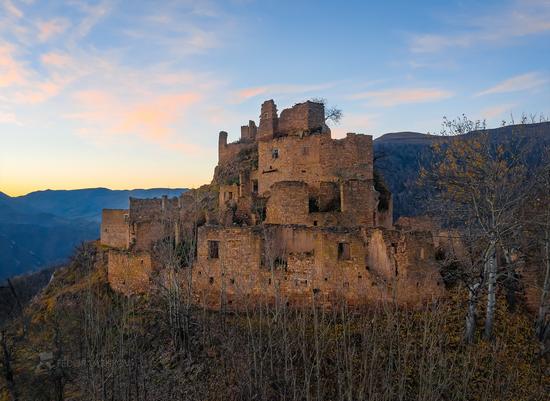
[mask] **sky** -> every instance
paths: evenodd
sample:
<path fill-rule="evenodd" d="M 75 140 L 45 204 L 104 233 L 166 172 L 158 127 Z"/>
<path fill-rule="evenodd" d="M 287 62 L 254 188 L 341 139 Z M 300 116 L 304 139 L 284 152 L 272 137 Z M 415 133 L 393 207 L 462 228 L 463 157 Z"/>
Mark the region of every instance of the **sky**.
<path fill-rule="evenodd" d="M 274 98 L 279 110 L 311 98 L 326 98 L 329 105 L 341 107 L 344 117 L 338 125 L 331 126 L 334 138 L 351 131 L 376 136 L 395 131 L 439 132 L 443 116 L 451 118 L 464 114 L 473 119 L 486 119 L 489 126 L 499 126 L 502 120 L 519 120 L 522 114 L 550 116 L 550 0 L 373 1 L 231 0 L 219 1 L 71 0 L 0 0 L 0 191 L 15 197 L 35 190 L 101 187 L 116 189 L 163 187 L 194 187 L 210 182 L 217 159 L 218 131 L 227 130 L 230 140 L 238 140 L 241 125 L 258 118 L 262 101 Z"/>

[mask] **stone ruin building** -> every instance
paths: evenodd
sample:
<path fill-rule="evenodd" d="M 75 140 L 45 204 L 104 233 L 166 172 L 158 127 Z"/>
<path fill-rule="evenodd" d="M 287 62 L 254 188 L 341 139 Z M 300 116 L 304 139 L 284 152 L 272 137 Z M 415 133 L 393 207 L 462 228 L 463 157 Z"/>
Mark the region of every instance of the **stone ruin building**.
<path fill-rule="evenodd" d="M 148 291 L 152 275 L 162 269 L 163 263 L 155 254 L 156 244 L 167 240 L 193 248 L 190 267 L 193 293 L 198 303 L 214 308 L 224 305 L 238 307 L 249 302 L 282 300 L 292 306 L 315 298 L 319 304 L 330 304 L 343 299 L 354 306 L 385 299 L 396 299 L 402 303 L 416 303 L 443 294 L 443 285 L 435 261 L 434 240 L 430 231 L 419 231 L 406 227 L 400 228 L 393 225 L 391 195 L 373 169 L 373 136 L 349 133 L 343 139 L 333 139 L 325 120 L 324 104 L 310 101 L 297 104 L 279 114 L 273 99 L 262 103 L 259 125 L 252 121 L 241 127 L 240 141 L 228 144 L 226 132 L 219 132 L 218 162 L 211 185 L 183 193 L 179 198 L 145 199 L 130 198 L 128 210 L 104 210 L 101 231 L 101 244 L 108 248 L 108 272 L 112 287 L 125 293 Z"/>

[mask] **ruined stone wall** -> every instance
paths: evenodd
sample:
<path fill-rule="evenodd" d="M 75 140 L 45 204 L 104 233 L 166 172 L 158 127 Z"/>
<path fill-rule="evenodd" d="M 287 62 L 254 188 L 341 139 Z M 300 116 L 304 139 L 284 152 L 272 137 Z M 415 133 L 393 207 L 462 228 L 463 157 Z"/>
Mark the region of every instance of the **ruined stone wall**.
<path fill-rule="evenodd" d="M 386 199 L 387 206 L 385 209 L 381 209 L 379 204 L 376 211 L 375 227 L 382 227 L 388 229 L 393 229 L 393 200 L 390 196 L 389 199 Z M 383 200 L 379 200 L 380 203 Z"/>
<path fill-rule="evenodd" d="M 284 301 L 290 304 L 299 304 L 316 297 L 319 303 L 330 305 L 338 299 L 346 299 L 349 303 L 358 305 L 370 302 L 396 298 L 399 303 L 418 303 L 442 294 L 441 279 L 437 270 L 429 262 L 433 251 L 428 238 L 422 235 L 402 237 L 399 232 L 386 233 L 381 230 L 319 228 L 288 225 L 267 225 L 262 227 L 200 227 L 199 232 L 199 241 L 197 265 L 193 272 L 193 286 L 199 303 L 215 308 L 222 305 L 242 307 L 248 303 Z M 209 258 L 209 241 L 218 241 L 218 258 Z"/>
<path fill-rule="evenodd" d="M 375 212 L 378 201 L 378 194 L 374 189 L 372 180 L 360 180 L 353 179 L 341 183 L 341 211 L 348 216 L 348 220 L 355 221 L 358 226 L 374 227 L 376 222 Z"/>
<path fill-rule="evenodd" d="M 197 261 L 192 271 L 193 291 L 197 300 L 201 304 L 216 308 L 223 303 L 222 297 L 235 297 L 243 301 L 251 294 L 257 293 L 254 289 L 257 284 L 261 253 L 259 237 L 251 227 L 246 228 L 240 227 L 223 228 L 219 226 L 203 226 L 198 229 Z M 218 245 L 217 258 L 211 258 L 209 241 L 216 241 Z"/>
<path fill-rule="evenodd" d="M 278 130 L 278 119 L 277 108 L 273 100 L 268 100 L 263 103 L 261 107 L 260 121 L 256 137 L 258 141 L 268 141 L 272 139 Z"/>
<path fill-rule="evenodd" d="M 176 217 L 179 209 L 179 200 L 175 197 L 171 198 L 165 197 L 160 198 L 144 199 L 133 198 L 131 197 L 129 201 L 130 202 L 129 213 L 129 222 L 132 223 L 138 221 L 147 221 L 161 218 Z"/>
<path fill-rule="evenodd" d="M 410 231 L 382 230 L 376 229 L 371 231 L 370 237 L 368 263 L 371 270 L 384 279 L 386 283 L 392 283 L 392 288 L 401 303 L 414 304 L 433 298 L 441 297 L 444 293 L 444 286 L 435 258 L 435 249 L 431 232 L 422 231 Z"/>
<path fill-rule="evenodd" d="M 255 142 L 245 141 L 241 141 L 233 143 L 227 143 L 227 132 L 223 131 L 219 133 L 218 158 L 218 165 L 221 165 L 229 163 L 235 159 L 236 159 L 240 152 L 244 150 L 249 149 L 256 146 Z"/>
<path fill-rule="evenodd" d="M 282 181 L 274 184 L 271 188 L 271 195 L 267 203 L 267 211 L 266 224 L 308 224 L 309 220 L 309 211 L 308 207 L 309 193 L 307 184 L 299 181 Z"/>
<path fill-rule="evenodd" d="M 100 232 L 100 241 L 102 245 L 104 245 L 119 248 L 127 248 L 129 244 L 128 210 L 122 209 L 102 209 L 102 216 Z"/>
<path fill-rule="evenodd" d="M 436 231 L 441 227 L 433 219 L 427 216 L 401 216 L 395 224 L 400 228 L 406 231 Z"/>
<path fill-rule="evenodd" d="M 264 194 L 270 190 L 271 185 L 280 181 L 303 181 L 311 186 L 318 187 L 323 178 L 324 169 L 320 162 L 321 135 L 313 135 L 301 138 L 297 137 L 281 137 L 269 142 L 260 142 L 258 145 L 258 177 L 259 193 Z"/>
<path fill-rule="evenodd" d="M 345 138 L 339 139 L 331 139 L 323 137 L 320 156 L 320 162 L 325 170 L 327 175 L 331 174 L 339 177 L 343 179 L 358 179 L 373 180 L 373 144 L 371 135 L 367 135 L 348 133 Z"/>
<path fill-rule="evenodd" d="M 175 232 L 180 213 L 180 200 L 177 198 L 173 198 L 161 197 L 163 198 L 144 199 L 130 198 L 129 219 L 129 227 L 130 231 L 129 238 L 129 244 L 133 249 L 140 250 L 149 250 L 154 242 L 176 234 Z"/>
<path fill-rule="evenodd" d="M 317 134 L 302 137 L 290 136 L 276 138 L 271 141 L 258 143 L 258 171 L 259 193 L 264 195 L 275 182 L 282 181 L 302 181 L 315 188 L 319 188 L 321 182 L 337 181 L 341 179 L 373 179 L 372 152 L 372 136 L 350 134 L 344 139 L 334 140 L 330 138 L 330 134 Z"/>
<path fill-rule="evenodd" d="M 248 125 L 242 126 L 241 127 L 241 141 L 246 142 L 250 142 L 255 141 L 257 133 L 257 127 L 254 121 L 250 120 Z"/>
<path fill-rule="evenodd" d="M 134 222 L 130 228 L 130 245 L 133 250 L 140 251 L 146 251 L 150 250 L 153 244 L 158 241 L 168 237 L 172 234 L 171 226 L 170 223 L 158 220 L 152 221 Z"/>
<path fill-rule="evenodd" d="M 108 255 L 108 280 L 111 287 L 115 290 L 127 295 L 144 293 L 150 290 L 150 279 L 153 268 L 150 254 L 146 252 L 131 252 L 119 250 L 109 250 Z"/>
<path fill-rule="evenodd" d="M 324 104 L 307 101 L 307 102 L 296 104 L 291 108 L 282 110 L 278 122 L 278 135 L 296 135 L 316 131 L 321 132 L 325 124 L 324 115 Z"/>
<path fill-rule="evenodd" d="M 219 194 L 219 206 L 220 210 L 225 209 L 230 202 L 236 203 L 236 202 L 239 197 L 240 189 L 239 185 L 235 184 L 230 185 L 220 185 Z"/>
<path fill-rule="evenodd" d="M 318 195 L 316 199 L 316 205 L 321 213 L 322 212 L 341 211 L 341 196 L 339 183 L 335 182 L 321 182 L 320 185 Z"/>

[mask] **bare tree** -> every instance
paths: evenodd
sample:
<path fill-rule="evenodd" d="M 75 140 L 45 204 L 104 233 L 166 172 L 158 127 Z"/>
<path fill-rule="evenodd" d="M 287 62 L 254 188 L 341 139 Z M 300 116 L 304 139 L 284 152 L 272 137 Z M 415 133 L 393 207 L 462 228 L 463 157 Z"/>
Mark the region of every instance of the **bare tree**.
<path fill-rule="evenodd" d="M 534 257 L 529 261 L 537 267 L 535 271 L 542 276 L 542 284 L 540 288 L 540 300 L 536 322 L 536 333 L 543 347 L 543 353 L 548 352 L 548 342 L 550 339 L 550 151 L 547 148 L 545 162 L 536 177 L 535 189 L 532 196 L 528 201 L 525 208 L 526 232 L 528 244 L 532 245 Z"/>
<path fill-rule="evenodd" d="M 343 117 L 343 111 L 337 107 L 333 106 L 327 106 L 327 100 L 323 98 L 312 98 L 311 101 L 316 103 L 320 103 L 324 105 L 325 107 L 325 122 L 331 121 L 332 122 L 336 124 L 340 122 Z"/>
<path fill-rule="evenodd" d="M 484 122 L 468 120 L 465 116 L 457 120 L 444 120 L 444 132 L 448 138 L 433 145 L 436 155 L 434 163 L 429 169 L 423 169 L 421 176 L 431 185 L 437 189 L 437 197 L 438 215 L 447 217 L 446 224 L 462 237 L 468 256 L 462 262 L 462 270 L 460 275 L 468 291 L 469 301 L 466 319 L 465 340 L 471 343 L 474 334 L 476 305 L 481 291 L 486 291 L 487 297 L 484 334 L 485 339 L 491 339 L 494 324 L 499 274 L 503 274 L 514 267 L 507 256 L 505 265 L 499 265 L 498 254 L 510 255 L 513 248 L 517 246 L 517 236 L 521 227 L 519 209 L 529 193 L 526 183 L 529 182 L 524 164 L 519 156 L 521 152 L 509 144 L 494 142 L 486 131 Z"/>

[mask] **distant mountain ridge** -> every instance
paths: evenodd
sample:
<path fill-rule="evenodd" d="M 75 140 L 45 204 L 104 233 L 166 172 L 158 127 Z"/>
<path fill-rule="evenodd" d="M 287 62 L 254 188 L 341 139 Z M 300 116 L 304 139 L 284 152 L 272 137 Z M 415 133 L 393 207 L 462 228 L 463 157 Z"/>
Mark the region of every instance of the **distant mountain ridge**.
<path fill-rule="evenodd" d="M 181 188 L 172 189 L 166 188 L 138 189 L 126 190 L 112 190 L 105 188 L 91 188 L 87 189 L 67 190 L 48 190 L 32 192 L 26 195 L 13 198 L 21 204 L 49 213 L 55 214 L 59 216 L 72 219 L 79 218 L 100 222 L 101 218 L 101 210 L 104 208 L 128 208 L 128 197 L 143 198 L 150 198 L 159 197 L 166 195 L 169 197 L 177 197 L 187 189 Z"/>
<path fill-rule="evenodd" d="M 375 168 L 381 173 L 393 196 L 394 204 L 394 219 L 403 216 L 412 216 L 422 214 L 425 200 L 430 198 L 430 194 L 425 192 L 418 184 L 418 176 L 421 166 L 427 167 L 433 156 L 431 145 L 437 141 L 446 141 L 449 137 L 406 131 L 386 134 L 374 139 Z M 528 145 L 523 156 L 527 165 L 532 168 L 538 164 L 545 147 L 550 147 L 550 122 L 543 123 L 512 125 L 502 127 L 470 132 L 465 136 L 474 136 L 484 132 L 488 133 L 492 141 L 499 143 L 505 143 L 513 138 L 520 139 L 522 143 Z"/>
<path fill-rule="evenodd" d="M 128 208 L 128 197 L 151 198 L 166 195 L 170 197 L 177 196 L 187 189 L 174 189 L 161 188 L 124 190 L 110 190 L 106 188 L 90 188 L 77 190 L 49 190 L 33 192 L 23 196 L 11 197 L 0 191 L 0 279 L 23 273 L 64 261 L 70 254 L 75 246 L 84 241 L 98 238 L 102 208 Z M 433 156 L 430 145 L 436 140 L 445 140 L 444 137 L 409 131 L 385 134 L 374 140 L 375 168 L 381 173 L 393 195 L 394 203 L 394 217 L 423 214 L 422 206 L 424 200 L 430 197 L 429 193 L 422 192 L 418 185 L 418 173 L 421 165 Z M 537 154 L 546 146 L 550 146 L 550 123 L 539 123 L 510 126 L 486 130 L 494 141 L 506 141 L 513 135 L 520 135 L 532 144 L 530 154 L 525 156 L 530 167 L 537 162 Z M 478 133 L 474 132 L 465 135 L 475 135 Z"/>
<path fill-rule="evenodd" d="M 0 279 L 24 273 L 65 261 L 72 252 L 75 246 L 82 242 L 98 238 L 102 208 L 128 208 L 128 197 L 147 198 L 159 197 L 166 195 L 170 197 L 178 196 L 187 189 L 175 189 L 163 188 L 124 190 L 112 190 L 105 188 L 92 188 L 76 190 L 49 190 L 33 192 L 23 196 L 12 197 L 0 192 L 0 260 Z"/>

